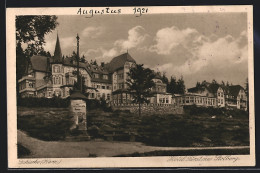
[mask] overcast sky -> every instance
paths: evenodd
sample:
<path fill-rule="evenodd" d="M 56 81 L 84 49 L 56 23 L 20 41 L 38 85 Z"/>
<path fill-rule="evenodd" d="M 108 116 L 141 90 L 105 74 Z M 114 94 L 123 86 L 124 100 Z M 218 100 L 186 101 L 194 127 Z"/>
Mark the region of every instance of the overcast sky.
<path fill-rule="evenodd" d="M 80 55 L 85 55 L 87 61 L 96 59 L 99 62 L 108 62 L 114 57 L 128 51 L 133 58 L 139 63 L 145 64 L 148 67 L 158 71 L 165 72 L 168 77 L 173 76 L 179 77 L 182 74 L 187 88 L 193 87 L 197 81 L 208 80 L 216 79 L 219 83 L 223 80 L 235 84 L 244 85 L 248 73 L 247 62 L 247 18 L 246 13 L 233 13 L 193 14 L 156 14 L 142 15 L 140 18 L 133 15 L 111 15 L 95 16 L 91 18 L 86 18 L 83 16 L 58 16 L 59 25 L 56 30 L 46 36 L 46 41 L 45 50 L 53 54 L 58 30 L 63 55 L 71 55 L 72 51 L 76 51 L 76 34 L 78 33 L 80 37 Z"/>

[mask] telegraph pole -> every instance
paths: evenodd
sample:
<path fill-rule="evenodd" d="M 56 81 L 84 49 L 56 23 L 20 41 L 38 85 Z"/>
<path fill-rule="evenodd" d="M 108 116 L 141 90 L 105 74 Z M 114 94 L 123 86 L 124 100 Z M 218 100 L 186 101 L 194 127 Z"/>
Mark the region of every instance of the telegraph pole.
<path fill-rule="evenodd" d="M 78 33 L 76 38 L 77 40 L 77 59 L 76 57 L 77 61 L 77 84 L 78 88 L 76 89 L 79 89 L 82 93 L 81 86 L 81 85 L 79 73 L 79 39 L 80 39 L 78 35 Z"/>

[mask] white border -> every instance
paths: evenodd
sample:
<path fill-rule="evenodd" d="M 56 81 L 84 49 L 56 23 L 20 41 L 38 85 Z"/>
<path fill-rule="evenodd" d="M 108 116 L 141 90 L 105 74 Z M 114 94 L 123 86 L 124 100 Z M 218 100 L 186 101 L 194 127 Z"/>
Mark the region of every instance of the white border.
<path fill-rule="evenodd" d="M 90 9 L 99 10 L 106 8 L 107 7 L 84 7 L 62 8 L 7 8 L 6 11 L 7 51 L 7 62 L 7 102 L 8 148 L 8 167 L 11 168 L 89 168 L 112 167 L 201 167 L 205 166 L 209 167 L 214 166 L 255 166 L 255 143 L 254 96 L 254 81 L 253 46 L 253 6 L 248 5 L 244 6 L 240 5 L 241 6 L 179 6 L 171 7 L 167 6 L 163 7 L 148 7 L 149 9 L 148 16 L 149 14 L 170 13 L 218 13 L 241 12 L 247 12 L 248 20 L 248 74 L 250 97 L 249 96 L 250 104 L 249 110 L 250 144 L 250 155 L 235 155 L 240 159 L 236 162 L 225 160 L 227 161 L 202 161 L 198 162 L 192 161 L 179 162 L 175 161 L 168 162 L 169 157 L 130 157 L 116 158 L 110 157 L 100 158 L 102 157 L 94 158 L 52 158 L 47 159 L 49 161 L 60 161 L 60 164 L 39 164 L 43 160 L 43 163 L 46 159 L 25 159 L 30 161 L 37 160 L 38 164 L 20 164 L 19 161 L 24 159 L 17 159 L 17 121 L 16 98 L 16 60 L 15 19 L 15 15 L 42 15 L 46 14 L 57 15 L 76 15 L 79 8 L 90 10 Z M 133 7 L 109 7 L 115 9 L 121 9 L 121 14 L 129 14 L 133 14 Z M 216 156 L 205 156 L 208 158 L 213 158 Z M 119 14 L 112 14 L 115 15 L 121 15 Z"/>

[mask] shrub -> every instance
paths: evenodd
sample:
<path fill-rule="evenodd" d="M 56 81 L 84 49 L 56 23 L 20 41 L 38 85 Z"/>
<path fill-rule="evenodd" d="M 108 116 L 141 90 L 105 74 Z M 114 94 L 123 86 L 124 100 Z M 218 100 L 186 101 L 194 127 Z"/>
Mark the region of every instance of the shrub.
<path fill-rule="evenodd" d="M 28 97 L 24 98 L 18 98 L 17 101 L 17 106 L 32 107 L 52 107 L 61 108 L 65 108 L 69 106 L 70 102 L 68 98 L 64 99 L 58 97 L 48 98 L 39 98 L 31 97 Z"/>
<path fill-rule="evenodd" d="M 68 98 L 64 99 L 59 97 L 45 98 L 29 97 L 23 98 L 19 97 L 18 99 L 17 97 L 17 106 L 28 107 L 50 107 L 61 108 L 65 108 L 69 107 L 70 103 L 70 99 Z M 87 110 L 92 110 L 99 109 L 103 110 L 107 112 L 111 112 L 112 111 L 111 107 L 108 107 L 105 101 L 101 101 L 92 99 L 87 99 L 86 102 Z"/>
<path fill-rule="evenodd" d="M 17 146 L 18 154 L 18 158 L 20 158 L 24 156 L 29 155 L 31 153 L 30 150 L 23 146 L 22 144 L 18 143 Z"/>
<path fill-rule="evenodd" d="M 68 134 L 71 126 L 72 122 L 69 115 L 66 115 L 62 117 L 58 117 L 53 116 L 49 117 L 43 116 L 29 115 L 31 116 L 19 116 L 17 117 L 17 121 L 18 129 L 20 129 L 26 131 L 30 136 L 43 140 L 48 141 L 52 141 L 61 140 L 65 138 L 66 134 Z"/>
<path fill-rule="evenodd" d="M 72 136 L 78 136 L 84 133 L 80 130 L 79 131 L 77 126 L 77 128 L 71 130 L 70 133 Z"/>
<path fill-rule="evenodd" d="M 203 115 L 203 114 L 211 116 L 216 115 L 226 115 L 228 111 L 228 110 L 225 109 L 227 108 L 223 108 L 207 107 L 197 107 L 196 105 L 192 105 L 188 106 L 187 105 L 183 107 L 186 113 L 190 115 Z M 233 109 L 232 112 L 234 112 Z M 241 111 L 244 112 L 246 111 Z"/>

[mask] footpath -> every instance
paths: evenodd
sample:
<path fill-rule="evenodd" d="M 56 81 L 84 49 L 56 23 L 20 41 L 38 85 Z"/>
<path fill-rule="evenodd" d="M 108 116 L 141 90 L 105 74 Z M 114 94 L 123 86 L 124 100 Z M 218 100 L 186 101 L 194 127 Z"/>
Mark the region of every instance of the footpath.
<path fill-rule="evenodd" d="M 147 146 L 140 142 L 130 142 L 108 141 L 87 141 L 77 142 L 55 141 L 43 141 L 29 136 L 22 131 L 18 130 L 17 137 L 18 142 L 31 151 L 30 155 L 23 157 L 26 158 L 78 158 L 95 156 L 96 157 L 110 157 L 120 155 L 131 154 L 136 152 L 141 153 L 162 150 L 183 150 L 198 150 L 221 149 L 248 149 L 248 146 L 216 147 L 165 147 Z"/>

